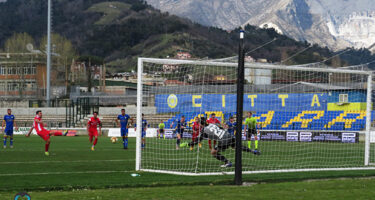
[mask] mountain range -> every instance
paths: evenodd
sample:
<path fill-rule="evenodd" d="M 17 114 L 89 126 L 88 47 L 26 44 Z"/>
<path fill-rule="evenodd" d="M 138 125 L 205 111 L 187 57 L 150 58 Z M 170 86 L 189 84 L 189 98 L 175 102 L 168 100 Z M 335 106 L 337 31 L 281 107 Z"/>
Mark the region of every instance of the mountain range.
<path fill-rule="evenodd" d="M 349 47 L 359 48 L 368 47 L 375 43 L 375 5 L 373 0 L 218 0 L 212 1 L 190 0 L 147 0 L 148 3 L 162 10 L 179 16 L 186 17 L 195 22 L 210 26 L 214 26 L 229 30 L 248 24 L 266 28 L 273 28 L 280 33 L 298 40 L 317 44 L 321 46 L 326 46 L 333 50 L 343 49 Z"/>
<path fill-rule="evenodd" d="M 178 51 L 185 51 L 190 53 L 193 58 L 205 58 L 212 59 L 237 55 L 239 30 L 229 32 L 213 27 L 203 26 L 197 23 L 193 23 L 187 19 L 161 12 L 139 0 L 119 0 L 115 1 L 99 0 L 59 0 L 53 1 L 53 32 L 62 35 L 71 41 L 80 56 L 90 55 L 100 57 L 107 63 L 108 69 L 115 71 L 128 71 L 135 68 L 138 56 L 159 58 L 174 57 Z M 21 33 L 25 32 L 29 34 L 38 42 L 46 33 L 46 27 L 47 1 L 33 0 L 14 0 L 0 3 L 0 26 L 2 30 L 0 34 L 0 49 L 4 43 L 15 32 Z M 268 42 L 274 41 L 262 48 L 258 48 L 249 55 L 256 59 L 261 58 L 266 59 L 270 62 L 279 62 L 308 47 L 308 43 L 296 41 L 283 35 L 278 34 L 273 30 L 260 28 L 248 25 L 246 29 L 246 36 L 245 45 L 248 50 L 254 49 Z M 332 56 L 332 52 L 317 45 L 288 60 L 287 64 L 300 64 L 321 61 L 328 57 Z M 337 62 L 334 66 L 339 66 L 351 64 L 350 60 Z"/>
<path fill-rule="evenodd" d="M 106 64 L 109 72 L 121 72 L 134 70 L 137 65 L 137 57 L 170 58 L 176 56 L 177 52 L 189 52 L 193 59 L 213 59 L 233 56 L 237 55 L 239 39 L 239 29 L 228 31 L 210 26 L 204 26 L 187 19 L 159 11 L 141 0 L 118 0 L 114 1 L 102 0 L 59 0 L 53 1 L 53 32 L 57 33 L 71 41 L 77 53 L 77 57 L 95 56 L 101 58 Z M 336 53 L 325 48 L 302 41 L 297 41 L 279 33 L 273 29 L 265 29 L 257 26 L 245 25 L 245 46 L 249 56 L 255 59 L 260 59 L 275 63 L 282 62 L 289 65 L 319 62 L 326 60 L 324 64 L 337 67 L 365 63 L 375 59 L 370 52 L 365 50 L 350 50 L 339 56 L 331 57 Z M 4 46 L 6 40 L 16 33 L 28 33 L 35 41 L 37 47 L 46 34 L 47 20 L 47 1 L 33 0 L 13 0 L 0 3 L 0 51 L 8 51 Z"/>

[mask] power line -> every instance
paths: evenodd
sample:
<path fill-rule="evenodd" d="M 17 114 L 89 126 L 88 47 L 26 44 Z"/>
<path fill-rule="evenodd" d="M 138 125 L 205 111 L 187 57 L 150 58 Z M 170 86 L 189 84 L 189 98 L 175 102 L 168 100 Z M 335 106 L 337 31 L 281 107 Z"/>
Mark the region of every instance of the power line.
<path fill-rule="evenodd" d="M 245 56 L 248 54 L 253 52 L 271 43 L 277 40 L 277 38 L 274 38 L 274 39 L 256 48 L 252 50 L 245 53 Z"/>
<path fill-rule="evenodd" d="M 310 46 L 304 49 L 289 57 L 281 61 L 280 63 L 283 63 L 298 55 L 311 48 L 312 47 L 310 44 Z"/>
<path fill-rule="evenodd" d="M 350 50 L 352 49 L 346 49 L 346 50 L 336 54 L 328 58 L 321 61 L 316 62 L 312 63 L 302 64 L 304 65 L 297 65 L 300 66 L 306 66 L 304 67 L 314 66 L 319 64 L 323 64 L 327 61 L 332 59 L 333 58 L 343 54 L 349 51 Z"/>
<path fill-rule="evenodd" d="M 343 67 L 340 68 L 342 69 L 349 69 L 361 67 L 367 66 L 373 63 L 375 63 L 375 59 L 369 62 L 356 65 L 349 66 Z"/>
<path fill-rule="evenodd" d="M 272 39 L 272 40 L 265 43 L 260 46 L 257 47 L 251 50 L 246 52 L 245 55 L 246 57 L 246 55 L 255 51 L 261 48 L 262 48 L 267 45 L 277 40 L 277 38 L 276 38 Z M 233 56 L 231 57 L 224 58 L 218 59 L 214 59 L 209 61 L 221 62 L 219 61 L 225 61 L 229 60 L 236 59 L 239 57 L 237 56 Z"/>
<path fill-rule="evenodd" d="M 320 63 L 325 63 L 327 61 L 332 59 L 333 58 L 343 54 L 349 51 L 350 50 L 352 50 L 348 48 L 347 50 L 346 48 L 346 50 L 339 53 L 328 58 L 324 60 L 319 62 Z"/>

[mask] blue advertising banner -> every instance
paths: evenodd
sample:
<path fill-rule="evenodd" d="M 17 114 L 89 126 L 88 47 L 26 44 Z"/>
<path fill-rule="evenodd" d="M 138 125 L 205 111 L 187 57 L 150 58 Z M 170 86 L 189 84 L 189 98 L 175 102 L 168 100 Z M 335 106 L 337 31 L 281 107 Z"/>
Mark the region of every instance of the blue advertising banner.
<path fill-rule="evenodd" d="M 217 111 L 221 111 L 227 113 L 236 111 L 236 94 L 203 94 L 199 95 L 187 94 L 164 94 L 162 95 L 156 95 L 155 100 L 155 104 L 158 113 L 194 112 Z M 306 110 L 327 110 L 327 93 L 309 93 L 305 94 L 295 93 L 290 94 L 244 94 L 244 110 L 247 110 L 259 112 L 271 110 L 278 111 L 292 111 L 296 112 Z"/>

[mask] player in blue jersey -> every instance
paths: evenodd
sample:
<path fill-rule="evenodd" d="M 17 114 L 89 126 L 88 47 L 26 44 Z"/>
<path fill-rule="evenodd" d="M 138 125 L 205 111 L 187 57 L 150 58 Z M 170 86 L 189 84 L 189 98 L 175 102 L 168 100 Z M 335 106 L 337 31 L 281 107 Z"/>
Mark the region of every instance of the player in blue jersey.
<path fill-rule="evenodd" d="M 133 120 L 130 116 L 125 113 L 125 109 L 121 109 L 121 114 L 117 116 L 116 122 L 117 124 L 121 129 L 121 135 L 123 139 L 123 147 L 124 149 L 128 149 L 128 136 L 129 120 L 131 124 L 132 122 L 133 124 Z"/>
<path fill-rule="evenodd" d="M 228 122 L 226 122 L 225 126 L 228 132 L 233 136 L 235 135 L 236 124 L 237 126 L 236 122 L 235 122 L 233 117 L 232 116 L 230 117 Z"/>
<path fill-rule="evenodd" d="M 181 139 L 183 136 L 184 129 L 186 128 L 187 124 L 185 120 L 185 116 L 181 116 L 181 119 L 176 119 L 176 121 L 172 122 L 171 126 L 170 127 L 171 129 L 176 122 L 175 132 L 177 136 L 176 146 L 176 150 L 178 150 L 180 146 L 180 143 Z"/>
<path fill-rule="evenodd" d="M 13 131 L 14 127 L 16 130 L 17 128 L 15 120 L 15 117 L 12 113 L 11 109 L 8 109 L 7 112 L 8 114 L 4 116 L 2 126 L 2 131 L 4 131 L 4 148 L 6 148 L 7 139 L 9 136 L 10 140 L 10 148 L 13 148 Z M 5 126 L 5 131 L 4 128 L 4 124 Z"/>
<path fill-rule="evenodd" d="M 142 139 L 142 146 L 141 146 L 143 150 L 145 147 L 145 139 L 147 127 L 148 125 L 147 120 L 144 119 L 144 115 L 142 112 L 142 131 L 141 135 Z M 136 132 L 137 125 L 136 123 L 135 126 L 135 130 Z"/>

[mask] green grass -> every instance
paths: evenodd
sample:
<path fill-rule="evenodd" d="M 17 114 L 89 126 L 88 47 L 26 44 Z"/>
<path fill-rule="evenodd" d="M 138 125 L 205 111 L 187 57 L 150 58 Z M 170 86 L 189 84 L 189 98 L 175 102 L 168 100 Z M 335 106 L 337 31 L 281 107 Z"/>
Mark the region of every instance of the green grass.
<path fill-rule="evenodd" d="M 28 138 L 21 136 L 15 136 L 15 149 L 0 149 L 0 196 L 0 200 L 4 196 L 14 194 L 20 191 L 27 191 L 38 197 L 50 195 L 52 199 L 63 199 L 62 196 L 72 197 L 77 195 L 83 199 L 89 199 L 95 194 L 104 194 L 102 199 L 106 199 L 105 195 L 115 194 L 119 197 L 130 191 L 137 193 L 151 193 L 148 195 L 159 195 L 158 191 L 164 191 L 175 188 L 176 192 L 171 194 L 180 195 L 184 194 L 185 189 L 178 189 L 177 186 L 184 186 L 199 189 L 204 188 L 209 189 L 208 185 L 218 185 L 217 190 L 225 190 L 224 185 L 233 184 L 234 175 L 206 176 L 185 176 L 140 172 L 135 172 L 135 138 L 130 138 L 130 150 L 123 150 L 121 143 L 111 144 L 108 137 L 100 137 L 96 150 L 92 153 L 87 137 L 82 136 L 74 137 L 53 137 L 50 149 L 51 157 L 44 156 L 44 141 L 36 136 Z M 298 153 L 303 158 L 299 164 L 313 167 L 319 163 L 322 165 L 337 166 L 345 164 L 347 166 L 356 166 L 361 164 L 363 157 L 361 150 L 364 144 L 316 143 L 303 143 L 263 142 L 259 144 L 264 154 L 260 156 L 244 153 L 243 157 L 245 170 L 280 168 L 292 166 L 291 159 L 292 154 Z M 156 148 L 170 155 L 168 160 L 164 161 L 164 168 L 172 170 L 184 166 L 180 171 L 189 171 L 194 170 L 189 163 L 193 158 L 196 162 L 197 150 L 190 151 L 186 149 L 175 151 L 175 140 L 157 140 L 148 138 L 146 149 L 142 155 L 149 161 L 144 162 L 144 168 L 148 165 L 156 167 L 162 167 L 161 161 L 163 156 L 151 159 L 151 156 L 156 155 Z M 279 187 L 283 187 L 284 182 L 297 182 L 309 179 L 348 177 L 352 178 L 361 177 L 375 176 L 375 170 L 365 170 L 361 171 L 330 171 L 295 173 L 276 173 L 243 175 L 243 180 L 247 182 L 268 183 Z M 207 171 L 214 172 L 223 170 L 219 167 L 221 163 L 210 156 L 207 149 L 207 141 L 204 141 L 200 154 L 200 167 L 206 167 Z M 330 152 L 320 153 L 313 157 L 318 147 L 330 149 Z M 229 150 L 224 153 L 228 158 L 233 159 L 233 150 Z M 140 177 L 132 177 L 131 173 L 140 173 Z M 128 198 L 138 199 L 138 195 L 134 194 Z M 330 153 L 332 162 L 325 158 Z M 44 191 L 59 191 L 48 194 Z M 358 153 L 352 153 L 349 149 L 354 149 Z M 337 153 L 343 150 L 350 153 Z M 366 185 L 375 183 L 371 182 L 362 184 Z M 351 158 L 344 159 L 348 154 Z M 147 189 L 137 187 L 152 187 Z M 239 189 L 239 193 L 245 189 Z M 173 196 L 177 199 L 181 196 Z M 318 160 L 314 164 L 314 159 Z M 253 187 L 262 187 L 262 185 Z"/>
<path fill-rule="evenodd" d="M 184 186 L 140 188 L 110 189 L 86 190 L 46 192 L 30 192 L 28 193 L 33 199 L 44 200 L 54 199 L 65 200 L 108 199 L 114 200 L 119 199 L 196 199 L 198 198 L 210 200 L 227 199 L 313 199 L 373 199 L 375 195 L 375 179 L 348 179 L 344 180 L 324 180 L 316 181 L 296 182 L 278 183 L 256 184 L 248 187 L 222 186 Z M 0 192 L 0 199 L 11 199 L 16 193 L 4 192 Z"/>
<path fill-rule="evenodd" d="M 275 170 L 282 169 L 289 169 L 302 168 L 306 169 L 313 168 L 332 168 L 355 167 L 364 167 L 364 142 L 351 144 L 343 143 L 313 142 L 296 142 L 274 141 L 260 141 L 259 146 L 262 153 L 261 156 L 256 156 L 251 153 L 243 152 L 242 156 L 243 160 L 243 171 Z M 186 149 L 178 151 L 174 150 L 175 140 L 164 140 L 148 139 L 147 147 L 141 156 L 143 157 L 142 166 L 147 169 L 178 171 L 189 172 L 189 173 L 196 172 L 233 172 L 234 168 L 221 168 L 220 165 L 223 164 L 212 157 L 206 141 L 202 141 L 203 148 L 190 151 Z M 235 150 L 231 148 L 222 153 L 230 160 L 234 162 Z"/>
<path fill-rule="evenodd" d="M 103 13 L 103 17 L 94 24 L 101 25 L 106 25 L 112 23 L 113 23 L 113 21 L 117 19 L 124 10 L 128 10 L 130 7 L 130 5 L 125 3 L 117 2 L 101 2 L 103 3 L 99 3 L 92 6 L 87 10 L 90 12 L 98 12 Z"/>

